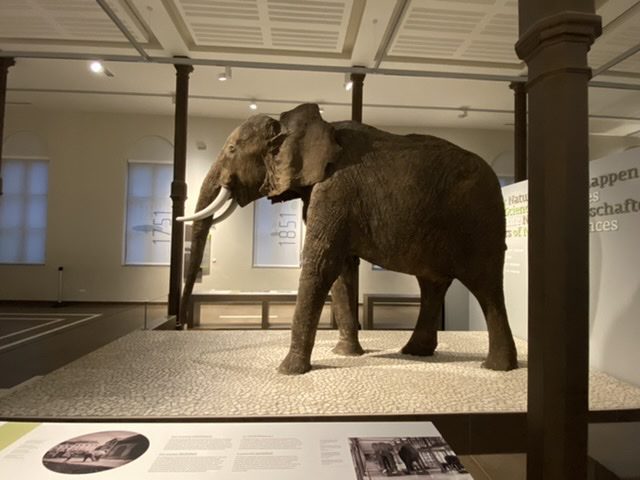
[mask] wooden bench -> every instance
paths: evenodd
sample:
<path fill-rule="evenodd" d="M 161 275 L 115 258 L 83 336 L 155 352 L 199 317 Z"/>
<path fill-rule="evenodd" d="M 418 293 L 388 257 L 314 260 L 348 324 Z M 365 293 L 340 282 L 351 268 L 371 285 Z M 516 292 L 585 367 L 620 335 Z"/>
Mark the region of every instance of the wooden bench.
<path fill-rule="evenodd" d="M 397 305 L 420 305 L 420 295 L 394 294 L 385 294 L 369 293 L 367 294 L 363 294 L 363 309 L 362 328 L 365 330 L 370 330 L 374 329 L 374 307 L 376 304 Z M 444 306 L 443 308 L 439 324 L 440 324 L 439 330 L 444 330 Z"/>
<path fill-rule="evenodd" d="M 270 303 L 295 303 L 297 299 L 297 292 L 293 291 L 244 292 L 240 291 L 228 292 L 230 291 L 217 291 L 213 290 L 209 292 L 193 292 L 188 311 L 189 328 L 200 325 L 200 314 L 201 306 L 205 304 L 253 303 L 257 303 L 261 304 L 261 329 L 269 329 L 269 309 Z M 330 301 L 331 297 L 329 294 L 326 301 Z"/>
<path fill-rule="evenodd" d="M 200 326 L 201 306 L 207 304 L 252 303 L 261 303 L 261 328 L 266 329 L 270 328 L 269 317 L 269 311 L 270 303 L 295 303 L 297 299 L 297 292 L 293 291 L 284 292 L 276 291 L 261 292 L 223 291 L 213 291 L 206 292 L 193 292 L 188 311 L 188 321 L 189 328 Z M 374 308 L 375 304 L 398 305 L 420 305 L 420 295 L 393 294 L 363 294 L 363 310 L 362 327 L 365 331 L 374 329 Z M 444 309 L 440 323 L 440 329 L 444 329 Z M 331 295 L 327 296 L 327 302 L 331 301 Z M 336 328 L 333 319 L 331 327 Z"/>

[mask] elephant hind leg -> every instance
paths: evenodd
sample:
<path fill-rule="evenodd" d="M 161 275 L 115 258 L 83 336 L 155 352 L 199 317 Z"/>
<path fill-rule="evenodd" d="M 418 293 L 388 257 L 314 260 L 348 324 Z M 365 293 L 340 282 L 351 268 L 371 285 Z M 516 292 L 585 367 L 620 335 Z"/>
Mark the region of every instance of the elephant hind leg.
<path fill-rule="evenodd" d="M 339 331 L 339 341 L 333 349 L 334 353 L 347 356 L 355 356 L 362 355 L 364 351 L 359 343 L 358 336 L 359 324 L 357 320 L 358 299 L 357 296 L 357 278 L 359 259 L 356 257 L 349 256 L 346 260 L 340 275 L 331 288 L 332 304 L 332 309 Z"/>
<path fill-rule="evenodd" d="M 508 322 L 504 300 L 502 270 L 493 272 L 490 270 L 479 280 L 467 285 L 470 290 L 479 302 L 486 320 L 489 337 L 489 350 L 487 358 L 483 363 L 483 367 L 493 370 L 506 371 L 518 368 L 516 349 L 511 330 Z"/>
<path fill-rule="evenodd" d="M 401 352 L 405 354 L 424 356 L 429 356 L 433 354 L 437 346 L 437 332 L 445 295 L 451 283 L 451 279 L 436 281 L 423 277 L 418 277 L 421 293 L 421 299 L 420 310 L 416 326 L 411 337 L 406 345 L 402 348 Z"/>

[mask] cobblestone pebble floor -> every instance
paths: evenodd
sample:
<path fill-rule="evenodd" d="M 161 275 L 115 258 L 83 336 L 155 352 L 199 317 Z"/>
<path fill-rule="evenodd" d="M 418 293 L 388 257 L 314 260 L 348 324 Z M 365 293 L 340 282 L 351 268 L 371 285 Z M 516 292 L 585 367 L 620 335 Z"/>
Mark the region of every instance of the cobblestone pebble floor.
<path fill-rule="evenodd" d="M 516 341 L 521 368 L 510 372 L 494 372 L 480 367 L 487 350 L 487 332 L 440 332 L 438 351 L 433 357 L 412 357 L 397 353 L 411 335 L 406 331 L 361 331 L 361 342 L 366 351 L 362 357 L 342 357 L 330 352 L 337 338 L 337 331 L 319 331 L 312 359 L 313 371 L 301 376 L 283 376 L 275 370 L 288 351 L 289 331 L 138 331 L 122 338 L 1 398 L 0 416 L 86 417 L 189 416 L 226 416 L 447 413 L 476 412 L 516 412 L 526 410 L 526 341 Z M 591 372 L 590 403 L 592 409 L 640 408 L 640 389 L 598 372 Z"/>

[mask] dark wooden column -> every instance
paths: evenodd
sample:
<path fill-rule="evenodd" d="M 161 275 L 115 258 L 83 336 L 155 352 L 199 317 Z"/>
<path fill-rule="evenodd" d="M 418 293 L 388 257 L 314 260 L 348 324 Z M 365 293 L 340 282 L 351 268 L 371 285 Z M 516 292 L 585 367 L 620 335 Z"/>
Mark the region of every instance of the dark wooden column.
<path fill-rule="evenodd" d="M 363 86 L 365 74 L 361 73 L 353 73 L 349 76 L 352 82 L 352 120 L 358 122 L 362 123 L 363 97 Z"/>
<path fill-rule="evenodd" d="M 189 76 L 193 69 L 192 65 L 175 65 L 176 75 L 175 114 L 174 137 L 174 172 L 173 181 L 171 185 L 172 215 L 171 258 L 168 309 L 168 314 L 178 316 L 182 282 L 182 278 L 184 247 L 184 224 L 176 221 L 177 217 L 184 215 L 184 208 L 187 195 L 187 186 L 185 181 L 186 171 L 186 164 L 189 82 Z M 183 328 L 177 322 L 175 328 Z"/>
<path fill-rule="evenodd" d="M 527 100 L 526 87 L 523 82 L 512 82 L 509 87 L 514 90 L 514 181 L 517 182 L 528 179 L 527 170 Z"/>
<path fill-rule="evenodd" d="M 528 64 L 529 175 L 529 310 L 528 415 L 527 480 L 587 479 L 587 458 L 589 277 L 588 200 L 588 84 L 591 73 L 586 60 L 589 47 L 601 31 L 600 18 L 594 14 L 594 0 L 519 0 L 520 39 L 516 45 L 517 54 Z"/>
<path fill-rule="evenodd" d="M 0 195 L 3 195 L 2 171 L 2 155 L 4 135 L 4 124 L 6 100 L 7 80 L 9 68 L 15 64 L 15 60 L 10 57 L 0 58 Z"/>
<path fill-rule="evenodd" d="M 352 73 L 350 78 L 353 83 L 352 88 L 352 120 L 357 122 L 362 123 L 363 113 L 363 86 L 365 74 L 361 73 Z M 349 296 L 353 299 L 352 312 L 354 312 L 356 322 L 359 322 L 359 270 L 360 260 L 358 257 L 354 257 L 352 265 L 352 279 L 351 283 L 352 295 Z"/>
<path fill-rule="evenodd" d="M 348 260 L 340 278 L 336 282 L 340 291 L 346 291 L 351 302 L 350 309 L 355 321 L 359 324 L 359 270 L 360 260 L 356 255 Z M 363 95 L 363 85 L 365 74 L 357 73 L 353 73 L 349 76 L 352 83 L 352 120 L 361 123 L 362 119 Z M 334 298 L 332 300 L 332 328 L 336 327 L 336 314 L 333 305 Z"/>

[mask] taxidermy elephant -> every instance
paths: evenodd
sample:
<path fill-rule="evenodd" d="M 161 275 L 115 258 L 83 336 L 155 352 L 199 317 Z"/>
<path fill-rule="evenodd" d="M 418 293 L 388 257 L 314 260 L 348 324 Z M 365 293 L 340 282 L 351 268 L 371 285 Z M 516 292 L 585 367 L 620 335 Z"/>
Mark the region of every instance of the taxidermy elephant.
<path fill-rule="evenodd" d="M 351 121 L 328 123 L 321 118 L 317 104 L 304 104 L 280 115 L 279 122 L 265 115 L 254 115 L 233 131 L 203 182 L 197 204 L 197 214 L 179 220 L 194 220 L 191 252 L 180 310 L 182 323 L 200 264 L 208 231 L 212 225 L 227 217 L 237 203 L 242 207 L 265 195 L 275 202 L 301 197 L 303 204 L 303 216 L 307 227 L 297 301 L 292 326 L 290 351 L 279 367 L 281 374 L 300 374 L 308 371 L 319 318 L 328 293 L 331 289 L 339 332 L 339 340 L 334 352 L 346 355 L 358 355 L 364 353 L 358 341 L 358 325 L 352 312 L 348 283 L 355 256 L 387 269 L 417 276 L 421 292 L 421 306 L 416 326 L 409 341 L 401 350 L 406 354 L 426 356 L 433 354 L 437 344 L 437 320 L 448 288 L 454 278 L 459 279 L 479 300 L 488 325 L 489 351 L 483 366 L 497 371 L 517 368 L 516 351 L 506 314 L 503 293 L 503 267 L 505 248 L 505 228 L 504 207 L 499 182 L 490 167 L 478 156 L 439 138 L 421 135 L 396 135 Z"/>

